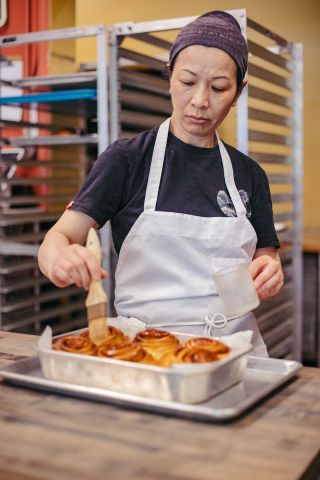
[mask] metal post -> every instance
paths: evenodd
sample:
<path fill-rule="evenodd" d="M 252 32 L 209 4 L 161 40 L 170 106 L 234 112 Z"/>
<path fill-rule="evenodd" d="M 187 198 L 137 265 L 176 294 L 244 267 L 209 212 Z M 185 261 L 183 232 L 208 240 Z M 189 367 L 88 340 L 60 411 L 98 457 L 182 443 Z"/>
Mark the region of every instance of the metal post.
<path fill-rule="evenodd" d="M 109 143 L 108 106 L 108 89 L 107 66 L 106 34 L 104 26 L 103 28 L 102 26 L 97 36 L 97 108 L 97 115 L 98 123 L 97 127 L 98 137 L 98 153 L 99 155 L 105 150 Z"/>
<path fill-rule="evenodd" d="M 293 231 L 294 235 L 293 246 L 293 300 L 294 304 L 293 315 L 293 358 L 301 362 L 302 356 L 302 329 L 303 325 L 302 310 L 303 275 L 302 262 L 302 196 L 303 174 L 303 71 L 303 48 L 302 44 L 292 44 L 292 51 L 293 77 L 293 170 L 294 182 L 293 186 L 294 192 L 294 220 Z"/>
<path fill-rule="evenodd" d="M 247 86 L 240 96 L 238 100 L 237 107 L 237 148 L 243 153 L 247 155 L 249 150 L 248 143 L 248 91 Z"/>
<path fill-rule="evenodd" d="M 248 142 L 248 89 L 249 88 L 245 87 L 237 102 L 237 112 L 236 110 L 237 118 L 237 148 L 243 153 L 248 155 L 248 149 L 249 151 Z M 243 36 L 247 39 L 247 23 L 246 10 L 240 10 L 239 14 L 235 16 L 238 21 L 240 25 Z"/>
<path fill-rule="evenodd" d="M 97 114 L 98 152 L 98 156 L 106 149 L 109 144 L 110 139 L 109 132 L 109 117 L 108 94 L 108 72 L 107 49 L 106 29 L 102 27 L 97 36 Z M 103 257 L 103 267 L 109 274 L 109 275 L 103 282 L 108 298 L 111 298 L 111 248 L 112 242 L 110 222 L 106 222 L 108 223 L 101 229 L 99 234 Z M 110 312 L 110 305 L 109 310 L 108 315 Z"/>
<path fill-rule="evenodd" d="M 114 28 L 110 26 L 109 35 L 109 84 L 110 116 L 110 138 L 111 142 L 112 142 L 118 139 L 120 126 L 119 123 L 119 95 L 118 72 L 118 45 L 116 32 Z"/>

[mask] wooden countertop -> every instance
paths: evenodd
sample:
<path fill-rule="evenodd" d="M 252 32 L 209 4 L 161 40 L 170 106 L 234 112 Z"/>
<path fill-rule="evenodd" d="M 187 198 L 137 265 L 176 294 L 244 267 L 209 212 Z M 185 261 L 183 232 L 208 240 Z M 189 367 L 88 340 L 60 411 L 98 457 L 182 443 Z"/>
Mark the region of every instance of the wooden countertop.
<path fill-rule="evenodd" d="M 275 480 L 316 479 L 316 472 L 320 472 L 320 369 L 303 368 L 297 379 L 278 391 L 235 422 L 224 424 L 205 423 L 148 413 L 16 387 L 0 382 L 0 478 L 14 480 L 48 479 L 57 480 L 131 479 L 150 480 Z M 0 366 L 34 354 L 33 345 L 37 337 L 33 336 L 0 332 Z"/>

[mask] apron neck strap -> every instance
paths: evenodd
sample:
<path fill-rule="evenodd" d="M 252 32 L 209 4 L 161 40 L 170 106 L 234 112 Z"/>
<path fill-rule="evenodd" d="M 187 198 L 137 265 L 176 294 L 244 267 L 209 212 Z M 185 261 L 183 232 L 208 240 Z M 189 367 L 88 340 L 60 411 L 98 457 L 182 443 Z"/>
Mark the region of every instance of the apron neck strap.
<path fill-rule="evenodd" d="M 171 118 L 167 118 L 159 127 L 154 147 L 145 198 L 144 207 L 144 211 L 155 211 L 157 200 L 163 166 L 169 129 Z M 217 132 L 216 135 L 222 160 L 225 180 L 226 185 L 238 217 L 246 217 L 246 209 L 241 200 L 240 195 L 235 185 L 232 164 L 228 153 Z"/>
<path fill-rule="evenodd" d="M 157 200 L 161 177 L 165 154 L 168 134 L 169 130 L 170 122 L 170 117 L 159 126 L 159 127 L 154 147 L 146 192 L 144 206 L 144 211 L 155 211 L 156 204 Z"/>
<path fill-rule="evenodd" d="M 220 139 L 217 131 L 215 132 L 222 160 L 225 182 L 230 196 L 233 204 L 235 208 L 237 216 L 246 218 L 246 208 L 242 201 L 238 190 L 235 185 L 233 169 L 231 160 L 229 155 L 224 144 Z"/>

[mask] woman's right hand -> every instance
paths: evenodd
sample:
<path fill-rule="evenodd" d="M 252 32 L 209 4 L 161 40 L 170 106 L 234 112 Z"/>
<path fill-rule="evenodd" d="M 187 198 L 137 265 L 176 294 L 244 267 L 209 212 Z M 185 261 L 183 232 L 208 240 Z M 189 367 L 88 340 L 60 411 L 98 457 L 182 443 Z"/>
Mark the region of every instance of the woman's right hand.
<path fill-rule="evenodd" d="M 88 290 L 91 280 L 99 280 L 105 277 L 106 273 L 100 266 L 95 256 L 85 247 L 78 244 L 73 244 L 65 247 L 55 256 L 48 272 L 49 279 L 58 287 L 65 287 L 74 284 L 81 288 Z"/>
<path fill-rule="evenodd" d="M 84 246 L 87 238 L 88 232 L 91 227 L 98 228 L 98 226 L 92 218 L 85 214 L 76 211 L 66 210 L 53 227 L 47 233 L 39 249 L 38 255 L 39 267 L 43 274 L 47 276 L 57 287 L 64 287 L 74 284 L 81 288 L 89 289 L 90 280 L 99 280 L 105 277 L 106 273 L 101 267 L 96 258 L 91 251 Z"/>

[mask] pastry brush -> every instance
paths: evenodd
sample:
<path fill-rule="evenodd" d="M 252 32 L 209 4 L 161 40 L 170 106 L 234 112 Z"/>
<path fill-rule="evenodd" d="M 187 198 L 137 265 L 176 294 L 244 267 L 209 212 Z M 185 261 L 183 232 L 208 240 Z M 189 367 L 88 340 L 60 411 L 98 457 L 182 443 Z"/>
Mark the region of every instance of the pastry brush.
<path fill-rule="evenodd" d="M 108 332 L 107 325 L 107 303 L 108 301 L 107 296 L 102 284 L 102 279 L 96 280 L 92 279 L 90 283 L 88 295 L 86 301 L 87 312 L 89 328 L 89 337 L 92 342 L 97 345 L 100 345 L 104 343 L 107 337 Z M 100 243 L 98 235 L 94 228 L 90 228 L 87 238 L 86 246 L 95 257 L 100 265 L 101 265 L 102 256 Z"/>

